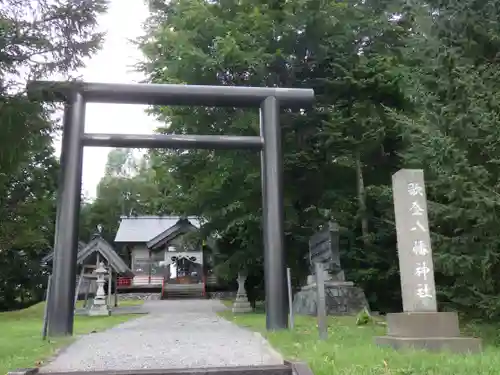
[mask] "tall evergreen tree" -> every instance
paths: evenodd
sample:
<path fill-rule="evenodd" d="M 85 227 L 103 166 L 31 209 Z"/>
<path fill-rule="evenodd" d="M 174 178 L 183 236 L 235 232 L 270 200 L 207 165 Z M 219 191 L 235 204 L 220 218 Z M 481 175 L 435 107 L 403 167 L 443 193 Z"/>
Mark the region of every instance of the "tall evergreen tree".
<path fill-rule="evenodd" d="M 499 203 L 498 191 L 499 172 L 498 163 L 500 149 L 498 145 L 500 127 L 498 113 L 500 75 L 497 68 L 497 57 L 500 51 L 498 22 L 500 2 L 453 1 L 437 2 L 430 1 L 425 7 L 415 7 L 413 11 L 418 25 L 406 50 L 406 93 L 418 110 L 411 116 L 397 116 L 404 126 L 407 148 L 404 154 L 407 166 L 423 167 L 426 174 L 437 276 L 441 302 L 476 316 L 498 317 L 500 310 L 498 274 L 500 245 L 497 230 L 499 223 L 496 213 Z"/>
<path fill-rule="evenodd" d="M 315 1 L 295 1 L 272 3 L 254 0 L 229 1 L 177 0 L 173 1 L 150 1 L 151 16 L 141 46 L 146 58 L 142 68 L 153 83 L 171 83 L 300 87 L 313 87 L 318 97 L 315 110 L 283 110 L 281 116 L 284 152 L 285 212 L 286 243 L 288 262 L 299 279 L 309 270 L 304 265 L 308 238 L 321 222 L 333 218 L 361 239 L 354 249 L 344 253 L 352 277 L 366 286 L 370 294 L 384 293 L 388 286 L 394 293 L 396 255 L 393 235 L 381 234 L 381 227 L 388 233 L 387 224 L 369 218 L 378 215 L 377 209 L 387 210 L 388 200 L 381 204 L 379 197 L 386 197 L 391 172 L 397 163 L 398 136 L 394 120 L 387 116 L 384 107 L 405 108 L 405 98 L 399 91 L 398 74 L 394 72 L 399 58 L 398 46 L 409 25 L 391 20 L 385 3 L 376 3 L 377 7 L 359 2 Z M 261 186 L 258 156 L 244 152 L 191 151 L 187 152 L 160 152 L 164 165 L 158 172 L 158 178 L 173 178 L 179 194 L 171 197 L 171 207 L 182 213 L 203 215 L 209 222 L 207 229 L 216 230 L 220 236 L 221 268 L 226 277 L 233 277 L 240 266 L 247 268 L 253 276 L 262 280 L 261 203 Z M 153 113 L 169 124 L 162 132 L 185 134 L 229 134 L 256 135 L 260 131 L 256 112 L 229 108 L 154 108 Z M 381 262 L 386 270 L 377 273 Z M 386 303 L 393 303 L 393 297 L 388 297 Z"/>
<path fill-rule="evenodd" d="M 51 74 L 66 74 L 81 66 L 84 58 L 93 54 L 99 46 L 102 35 L 94 31 L 97 15 L 105 11 L 107 1 L 101 0 L 89 2 L 42 0 L 34 2 L 29 0 L 0 2 L 0 197 L 0 309 L 13 308 L 19 300 L 40 298 L 41 285 L 39 263 L 40 256 L 52 243 L 55 209 L 56 174 L 58 163 L 55 157 L 51 139 L 56 129 L 51 118 L 53 108 L 43 106 L 39 103 L 29 102 L 24 94 L 25 80 L 43 78 Z"/>

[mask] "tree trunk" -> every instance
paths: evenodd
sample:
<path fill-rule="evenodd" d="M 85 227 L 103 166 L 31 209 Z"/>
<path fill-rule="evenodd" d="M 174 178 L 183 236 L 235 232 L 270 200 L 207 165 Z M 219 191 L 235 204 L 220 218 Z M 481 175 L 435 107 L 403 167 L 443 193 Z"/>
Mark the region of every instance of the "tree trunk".
<path fill-rule="evenodd" d="M 357 189 L 359 208 L 358 210 L 361 222 L 362 239 L 364 246 L 368 245 L 369 239 L 369 234 L 368 221 L 366 213 L 366 195 L 363 174 L 361 158 L 360 152 L 358 150 L 355 157 L 356 165 Z"/>

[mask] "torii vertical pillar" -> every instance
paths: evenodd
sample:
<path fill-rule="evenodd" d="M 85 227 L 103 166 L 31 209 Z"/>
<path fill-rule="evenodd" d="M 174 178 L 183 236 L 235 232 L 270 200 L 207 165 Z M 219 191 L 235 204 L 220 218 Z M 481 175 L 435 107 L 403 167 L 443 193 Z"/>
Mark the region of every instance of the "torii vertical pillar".
<path fill-rule="evenodd" d="M 55 235 L 53 271 L 51 306 L 50 310 L 48 336 L 58 336 L 73 332 L 73 316 L 76 278 L 76 270 L 79 218 L 81 195 L 83 151 L 81 139 L 84 132 L 85 118 L 85 109 L 86 105 L 82 94 L 78 92 L 73 92 L 66 104 L 63 123 L 63 132 L 60 177 L 58 191 L 58 204 Z"/>
<path fill-rule="evenodd" d="M 281 129 L 279 125 L 279 103 L 277 97 L 267 97 L 260 106 L 261 134 L 265 141 L 261 161 L 261 172 L 263 176 L 263 228 L 264 250 L 264 271 L 266 300 L 265 301 L 266 311 L 274 312 L 266 315 L 266 327 L 269 331 L 287 327 L 288 321 L 287 296 L 285 292 L 287 289 L 286 282 L 284 244 L 284 227 L 283 174 L 281 140 Z"/>

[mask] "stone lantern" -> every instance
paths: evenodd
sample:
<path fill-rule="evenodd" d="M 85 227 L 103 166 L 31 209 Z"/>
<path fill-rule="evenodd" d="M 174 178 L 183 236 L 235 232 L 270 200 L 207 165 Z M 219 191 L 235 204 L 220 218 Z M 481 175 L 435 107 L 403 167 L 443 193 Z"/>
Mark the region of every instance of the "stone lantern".
<path fill-rule="evenodd" d="M 97 291 L 91 307 L 89 311 L 89 316 L 109 316 L 110 312 L 106 300 L 106 296 L 104 288 L 104 285 L 106 281 L 105 279 L 108 272 L 104 266 L 102 261 L 94 272 L 97 278 L 96 282 L 97 284 Z"/>
<path fill-rule="evenodd" d="M 240 313 L 251 312 L 252 308 L 248 300 L 245 287 L 245 282 L 247 278 L 246 274 L 239 271 L 237 280 L 238 284 L 238 289 L 236 299 L 233 304 L 232 311 L 234 313 Z"/>

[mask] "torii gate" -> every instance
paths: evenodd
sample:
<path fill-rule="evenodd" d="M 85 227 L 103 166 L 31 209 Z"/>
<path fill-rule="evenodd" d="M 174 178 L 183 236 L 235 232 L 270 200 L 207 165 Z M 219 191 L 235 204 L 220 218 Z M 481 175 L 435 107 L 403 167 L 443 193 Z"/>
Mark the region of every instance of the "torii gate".
<path fill-rule="evenodd" d="M 27 89 L 31 98 L 47 101 L 59 101 L 65 103 L 62 144 L 60 181 L 59 186 L 54 248 L 55 254 L 49 313 L 49 336 L 73 335 L 74 300 L 76 273 L 76 258 L 82 173 L 83 146 L 147 148 L 216 149 L 252 149 L 261 151 L 263 218 L 264 266 L 266 304 L 266 326 L 268 330 L 287 329 L 287 307 L 285 269 L 281 130 L 279 124 L 280 106 L 301 108 L 313 104 L 315 92 L 311 89 L 295 89 L 287 88 L 183 85 L 163 84 L 124 84 L 106 83 L 35 81 L 29 83 Z M 244 107 L 260 107 L 260 136 L 178 135 L 84 134 L 86 104 L 91 102 L 133 104 Z"/>

